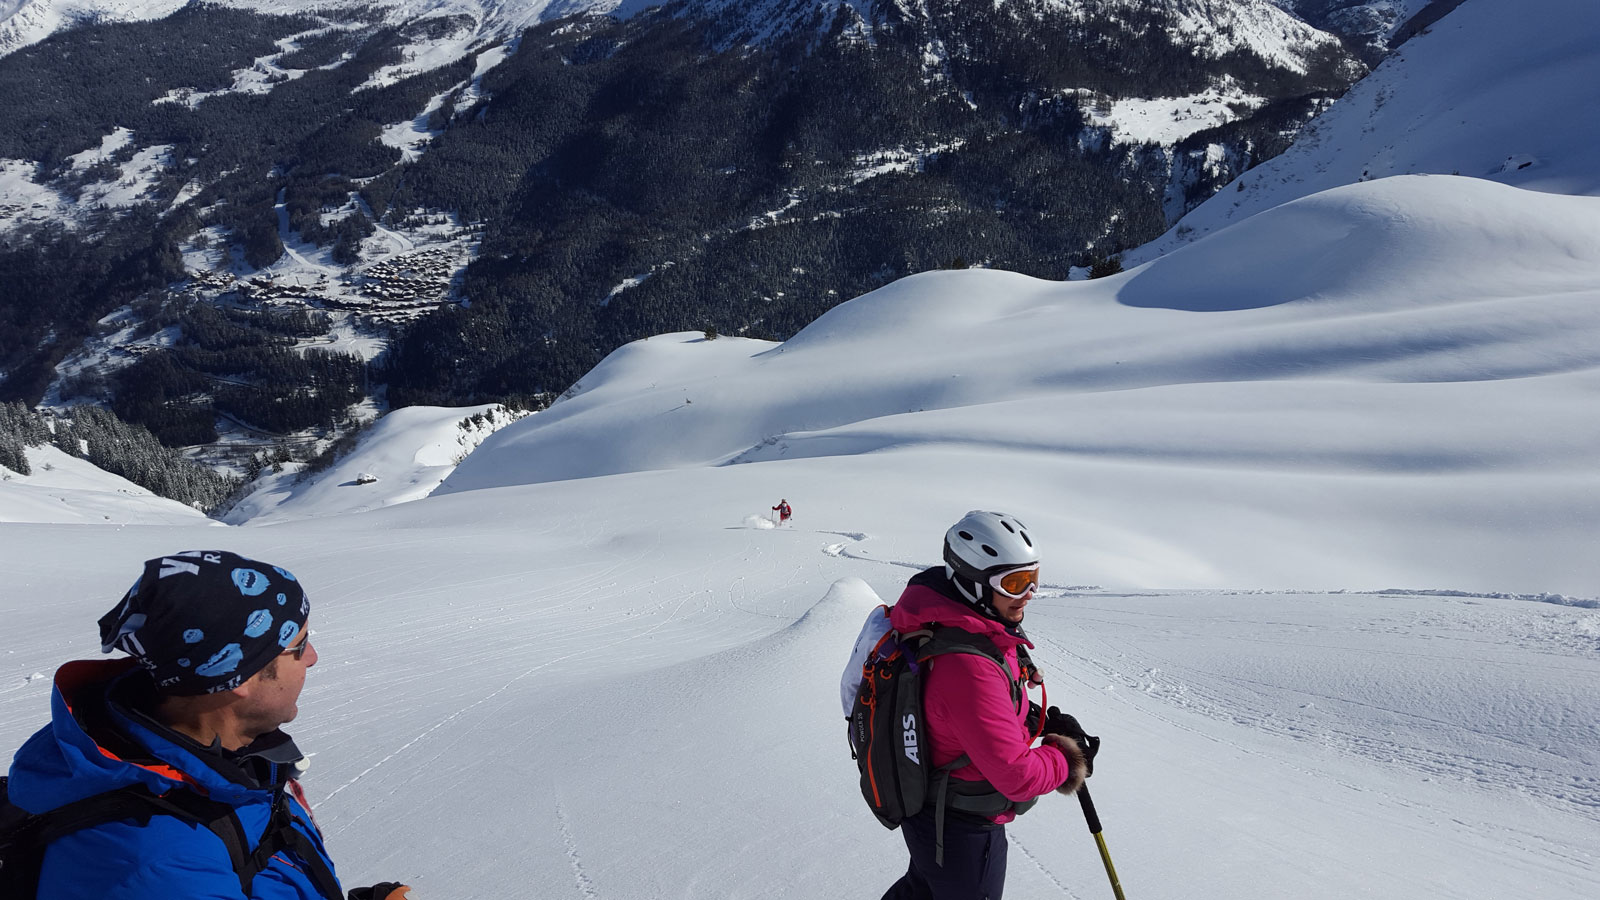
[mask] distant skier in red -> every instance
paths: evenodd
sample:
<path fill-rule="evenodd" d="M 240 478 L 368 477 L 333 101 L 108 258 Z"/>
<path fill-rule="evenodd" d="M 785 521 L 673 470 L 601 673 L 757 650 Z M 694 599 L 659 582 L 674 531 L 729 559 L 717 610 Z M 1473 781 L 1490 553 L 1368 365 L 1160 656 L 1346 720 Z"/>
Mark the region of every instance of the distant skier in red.
<path fill-rule="evenodd" d="M 778 524 L 781 525 L 787 522 L 792 515 L 792 509 L 785 499 L 781 499 L 777 506 L 772 507 L 772 510 L 778 514 Z"/>

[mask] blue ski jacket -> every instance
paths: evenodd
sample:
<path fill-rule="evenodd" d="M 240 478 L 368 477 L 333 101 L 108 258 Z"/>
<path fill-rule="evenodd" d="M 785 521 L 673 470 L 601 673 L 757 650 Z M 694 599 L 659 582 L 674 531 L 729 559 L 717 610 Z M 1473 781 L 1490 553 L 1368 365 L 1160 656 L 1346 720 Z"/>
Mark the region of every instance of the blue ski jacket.
<path fill-rule="evenodd" d="M 10 770 L 9 801 L 31 813 L 41 813 L 96 794 L 142 783 L 158 795 L 174 790 L 196 791 L 232 807 L 253 850 L 265 833 L 274 800 L 286 792 L 294 828 L 306 836 L 330 872 L 334 869 L 298 784 L 292 778 L 300 755 L 286 736 L 276 732 L 275 753 L 245 759 L 194 743 L 117 700 L 140 678 L 149 678 L 129 660 L 70 661 L 56 673 L 51 723 L 32 736 L 16 754 Z M 144 826 L 131 819 L 90 827 L 54 841 L 45 852 L 38 896 L 55 900 L 240 900 L 245 896 L 223 840 L 206 827 L 157 814 Z M 249 900 L 325 900 L 308 874 L 306 862 L 290 851 L 281 851 L 255 876 Z"/>

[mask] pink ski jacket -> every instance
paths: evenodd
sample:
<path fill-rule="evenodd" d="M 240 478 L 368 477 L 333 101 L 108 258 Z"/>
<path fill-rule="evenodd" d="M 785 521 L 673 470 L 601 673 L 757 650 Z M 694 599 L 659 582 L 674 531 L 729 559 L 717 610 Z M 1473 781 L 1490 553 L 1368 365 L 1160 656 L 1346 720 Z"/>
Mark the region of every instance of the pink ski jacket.
<path fill-rule="evenodd" d="M 966 753 L 973 764 L 954 771 L 950 777 L 963 780 L 986 780 L 1010 800 L 1022 802 L 1052 791 L 1066 781 L 1071 771 L 1062 751 L 1051 745 L 1032 747 L 1026 725 L 1027 703 L 1019 711 L 1012 702 L 1009 682 L 989 659 L 969 654 L 947 654 L 934 658 L 926 675 L 923 700 L 933 765 L 938 768 Z M 1004 654 L 1012 679 L 1021 675 L 1016 652 L 1018 646 L 1033 646 L 1026 638 L 933 589 L 931 573 L 943 582 L 943 571 L 935 569 L 913 578 L 889 614 L 892 627 L 904 634 L 935 624 L 954 627 L 989 638 Z M 1015 818 L 1015 813 L 1007 812 L 994 817 L 994 821 L 1002 824 Z"/>

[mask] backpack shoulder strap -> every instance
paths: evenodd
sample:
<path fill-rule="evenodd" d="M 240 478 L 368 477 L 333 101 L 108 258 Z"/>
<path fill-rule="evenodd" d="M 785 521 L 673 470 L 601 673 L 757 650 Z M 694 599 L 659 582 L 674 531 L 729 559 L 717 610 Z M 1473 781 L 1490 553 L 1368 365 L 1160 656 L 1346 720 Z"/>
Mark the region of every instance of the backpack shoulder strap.
<path fill-rule="evenodd" d="M 1025 678 L 1029 675 L 1030 671 L 1037 672 L 1037 667 L 1031 657 L 1025 644 L 1019 644 L 1016 649 L 1017 658 L 1019 666 Z"/>
<path fill-rule="evenodd" d="M 160 814 L 170 815 L 181 820 L 204 826 L 219 838 L 227 849 L 231 865 L 238 877 L 245 896 L 251 896 L 254 877 L 262 867 L 254 865 L 243 827 L 232 807 L 189 790 L 175 789 L 160 796 L 144 791 L 146 801 Z"/>
<path fill-rule="evenodd" d="M 39 814 L 30 814 L 10 803 L 7 797 L 7 778 L 0 778 L 0 822 L 5 830 L 0 833 L 0 845 L 8 846 L 27 840 L 42 846 L 76 831 L 113 821 L 132 819 L 146 822 L 157 812 L 150 801 L 155 797 L 144 787 L 120 789 L 90 796 Z"/>
<path fill-rule="evenodd" d="M 205 825 L 224 842 L 246 897 L 251 896 L 254 877 L 267 868 L 274 856 L 286 850 L 295 854 L 303 864 L 305 873 L 326 900 L 344 900 L 344 895 L 336 878 L 320 852 L 306 836 L 295 828 L 287 791 L 280 788 L 275 794 L 267 828 L 258 844 L 251 850 L 238 817 L 231 807 L 189 791 L 168 792 L 180 816 Z"/>
<path fill-rule="evenodd" d="M 222 841 L 245 896 L 251 896 L 254 877 L 267 866 L 273 854 L 284 848 L 292 849 L 305 859 L 311 879 L 329 900 L 343 900 L 337 881 L 312 847 L 289 821 L 287 800 L 282 800 L 282 821 L 276 812 L 260 844 L 252 851 L 244 829 L 232 807 L 187 789 L 174 789 L 158 795 L 141 783 L 88 797 L 43 813 L 21 816 L 14 829 L 9 826 L 10 816 L 0 816 L 9 825 L 0 836 L 0 847 L 24 841 L 41 849 L 56 840 L 87 828 L 122 820 L 134 820 L 146 825 L 154 816 L 163 815 L 206 827 Z M 0 777 L 0 800 L 4 800 L 6 779 Z M 18 809 L 6 803 L 7 812 Z M 294 837 L 282 836 L 286 830 Z"/>
<path fill-rule="evenodd" d="M 30 814 L 8 801 L 8 779 L 0 778 L 0 850 L 23 850 L 23 855 L 10 861 L 30 868 L 30 880 L 37 877 L 37 867 L 45 848 L 53 842 L 76 832 L 111 822 L 130 820 L 146 824 L 156 815 L 170 815 L 189 822 L 204 824 L 220 837 L 228 848 L 236 872 L 245 857 L 243 829 L 228 809 L 225 822 L 214 807 L 223 806 L 186 790 L 168 791 L 169 797 L 157 795 L 141 784 L 92 795 L 39 814 Z M 182 795 L 193 796 L 205 809 L 176 799 Z"/>
<path fill-rule="evenodd" d="M 981 656 L 993 661 L 1009 684 L 1012 703 L 1020 709 L 1026 701 L 1026 690 L 1025 685 L 1032 663 L 1021 646 L 1017 647 L 1019 669 L 1022 673 L 1021 677 L 1014 677 L 1005 662 L 1005 655 L 989 637 L 951 626 L 932 626 L 930 637 L 923 643 L 917 653 L 918 662 L 924 662 L 940 655 L 959 653 Z"/>
<path fill-rule="evenodd" d="M 930 626 L 926 632 L 929 636 L 917 653 L 919 660 L 950 653 L 966 653 L 988 657 L 999 665 L 1004 666 L 1004 654 L 990 638 L 952 626 Z"/>
<path fill-rule="evenodd" d="M 241 874 L 241 884 L 248 896 L 249 887 L 242 873 L 243 864 L 248 858 L 243 828 L 229 806 L 184 789 L 174 789 L 160 796 L 141 784 L 97 794 L 31 817 L 34 841 L 41 847 L 75 832 L 106 823 L 130 819 L 146 824 L 156 815 L 167 815 L 190 823 L 204 825 L 221 839 L 228 850 L 232 867 Z"/>
<path fill-rule="evenodd" d="M 267 831 L 251 855 L 250 862 L 253 874 L 265 869 L 274 855 L 284 850 L 294 853 L 304 865 L 305 873 L 326 900 L 346 900 L 336 877 L 318 849 L 306 835 L 294 827 L 287 790 L 280 790 L 275 797 Z"/>

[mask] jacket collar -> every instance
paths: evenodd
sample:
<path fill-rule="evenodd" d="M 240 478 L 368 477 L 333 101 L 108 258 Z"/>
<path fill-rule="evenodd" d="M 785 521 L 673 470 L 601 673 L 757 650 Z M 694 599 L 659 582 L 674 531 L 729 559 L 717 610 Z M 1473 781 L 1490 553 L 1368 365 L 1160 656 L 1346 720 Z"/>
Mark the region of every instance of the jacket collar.
<path fill-rule="evenodd" d="M 222 748 L 219 738 L 206 746 L 160 722 L 152 713 L 159 699 L 151 677 L 142 670 L 134 669 L 115 678 L 105 689 L 105 703 L 120 732 L 132 738 L 159 758 L 166 760 L 193 780 L 215 791 L 215 778 L 236 787 L 253 790 L 272 789 L 286 782 L 303 756 L 288 735 L 277 729 L 259 737 L 248 746 L 232 751 Z"/>
<path fill-rule="evenodd" d="M 52 695 L 52 723 L 25 742 L 13 761 L 8 792 L 16 804 L 32 812 L 43 812 L 89 796 L 141 783 L 159 795 L 182 783 L 224 802 L 243 803 L 250 793 L 275 789 L 295 773 L 284 761 L 301 757 L 288 736 L 276 731 L 235 754 L 201 745 L 167 728 L 139 707 L 142 684 L 150 678 L 132 659 L 70 661 L 58 670 Z"/>
<path fill-rule="evenodd" d="M 987 637 L 1000 649 L 1007 650 L 1020 646 L 1033 647 L 1020 625 L 1010 625 L 980 615 L 962 599 L 945 576 L 943 567 L 932 567 L 913 577 L 890 613 L 891 626 L 902 633 L 917 630 L 931 624 L 952 627 Z"/>

